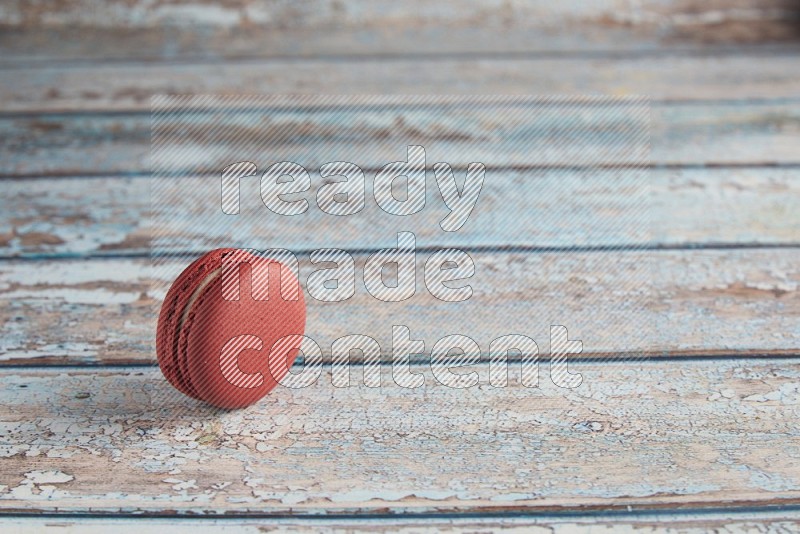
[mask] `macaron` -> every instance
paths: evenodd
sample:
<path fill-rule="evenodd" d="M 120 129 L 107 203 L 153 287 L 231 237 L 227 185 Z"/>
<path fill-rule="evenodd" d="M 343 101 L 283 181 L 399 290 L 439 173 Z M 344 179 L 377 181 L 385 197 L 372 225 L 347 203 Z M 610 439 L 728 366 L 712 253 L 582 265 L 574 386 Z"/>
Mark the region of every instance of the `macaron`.
<path fill-rule="evenodd" d="M 178 390 L 191 397 L 225 409 L 242 408 L 255 403 L 271 391 L 288 372 L 299 352 L 306 321 L 306 313 L 303 292 L 295 275 L 283 264 L 252 250 L 225 248 L 210 251 L 189 265 L 177 278 L 168 291 L 160 311 L 156 336 L 157 357 L 162 374 Z"/>

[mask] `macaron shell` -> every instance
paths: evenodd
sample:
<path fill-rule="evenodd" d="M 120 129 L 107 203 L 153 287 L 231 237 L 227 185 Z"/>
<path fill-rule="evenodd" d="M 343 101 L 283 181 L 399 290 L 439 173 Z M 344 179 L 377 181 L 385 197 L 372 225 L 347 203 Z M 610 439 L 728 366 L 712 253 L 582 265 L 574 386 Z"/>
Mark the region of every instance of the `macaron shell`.
<path fill-rule="evenodd" d="M 204 255 L 185 268 L 171 286 L 166 295 L 161 308 L 159 316 L 156 337 L 156 349 L 159 366 L 166 379 L 177 389 L 187 395 L 197 399 L 202 400 L 199 394 L 191 387 L 185 369 L 181 369 L 178 353 L 179 331 L 181 318 L 194 290 L 201 281 L 221 263 L 220 259 L 223 253 L 231 249 L 216 249 Z"/>
<path fill-rule="evenodd" d="M 249 266 L 240 272 L 239 300 L 223 299 L 222 276 L 219 272 L 192 302 L 179 336 L 179 367 L 189 380 L 191 389 L 207 402 L 222 408 L 239 408 L 253 404 L 274 388 L 291 365 L 299 352 L 300 340 L 305 328 L 305 306 L 302 291 L 297 292 L 298 300 L 283 300 L 281 292 L 281 282 L 276 264 L 267 258 L 243 255 L 241 251 L 235 251 L 237 261 L 245 261 Z M 232 366 L 249 378 L 244 387 L 233 384 L 223 373 L 221 355 L 226 343 L 241 336 L 250 336 L 251 340 L 257 340 L 259 348 L 246 348 L 233 356 L 236 362 L 228 362 L 228 374 Z M 266 300 L 253 300 L 250 289 L 252 273 L 259 269 L 267 269 L 270 263 L 274 264 L 269 279 L 269 294 Z M 296 342 L 289 345 L 289 350 L 273 356 L 270 366 L 270 350 L 275 342 L 288 335 L 298 336 Z M 293 282 L 298 283 L 291 273 L 286 272 L 282 276 L 291 276 Z M 222 254 L 219 261 L 211 264 L 220 269 Z M 231 253 L 229 248 L 223 255 Z"/>
<path fill-rule="evenodd" d="M 185 326 L 184 319 L 188 317 L 191 311 L 192 301 L 199 288 L 218 272 L 226 255 L 241 253 L 237 249 L 225 248 L 210 251 L 193 263 L 194 269 L 187 277 L 188 284 L 183 286 L 179 300 L 179 308 L 180 312 L 175 319 L 173 326 L 176 341 L 173 359 L 179 378 L 192 397 L 201 400 L 206 400 L 203 392 L 199 390 L 192 381 L 189 371 L 185 339 L 183 335 Z"/>

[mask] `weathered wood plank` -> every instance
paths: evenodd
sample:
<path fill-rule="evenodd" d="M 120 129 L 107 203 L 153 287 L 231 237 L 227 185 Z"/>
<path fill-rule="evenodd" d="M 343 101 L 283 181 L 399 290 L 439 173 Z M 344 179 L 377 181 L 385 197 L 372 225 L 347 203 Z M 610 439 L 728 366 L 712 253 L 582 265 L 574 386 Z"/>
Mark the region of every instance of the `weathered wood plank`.
<path fill-rule="evenodd" d="M 458 4 L 458 9 L 448 2 L 431 3 L 420 0 L 410 0 L 402 5 L 386 0 L 353 0 L 344 5 L 333 0 L 312 0 L 296 6 L 249 0 L 239 0 L 220 5 L 200 0 L 167 0 L 155 4 L 142 0 L 113 0 L 97 6 L 84 0 L 69 0 L 53 4 L 32 4 L 23 0 L 9 0 L 0 14 L 0 22 L 11 27 L 43 26 L 47 27 L 70 26 L 117 28 L 179 27 L 228 27 L 267 25 L 276 29 L 291 27 L 297 28 L 322 29 L 335 25 L 358 28 L 371 27 L 399 31 L 403 28 L 421 26 L 449 27 L 485 25 L 528 28 L 551 27 L 561 29 L 565 23 L 599 23 L 633 25 L 688 25 L 694 23 L 712 25 L 732 20 L 767 21 L 797 14 L 796 5 L 785 0 L 713 0 L 702 2 L 695 0 L 646 0 L 633 4 L 618 0 L 590 3 L 570 0 L 554 5 L 542 0 L 536 0 L 520 4 L 510 4 L 498 1 L 466 0 Z"/>
<path fill-rule="evenodd" d="M 783 20 L 730 22 L 739 29 L 727 35 L 723 24 L 687 24 L 683 26 L 634 25 L 597 23 L 583 26 L 568 22 L 569 31 L 552 27 L 530 28 L 490 27 L 485 24 L 467 26 L 407 27 L 400 29 L 326 27 L 321 29 L 287 28 L 266 28 L 262 25 L 230 28 L 165 26 L 152 28 L 117 28 L 40 26 L 19 28 L 5 26 L 0 33 L 0 46 L 6 53 L 0 60 L 0 69 L 18 69 L 22 67 L 75 66 L 126 64 L 148 65 L 192 62 L 214 65 L 240 61 L 290 60 L 297 61 L 316 60 L 329 61 L 382 59 L 387 62 L 415 58 L 421 61 L 449 58 L 479 59 L 555 57 L 569 61 L 576 58 L 645 57 L 655 58 L 672 55 L 785 54 L 796 50 L 795 17 Z"/>
<path fill-rule="evenodd" d="M 144 532 L 195 532 L 199 534 L 223 532 L 258 534 L 274 531 L 292 533 L 301 532 L 332 533 L 385 533 L 430 534 L 439 533 L 468 534 L 497 532 L 543 534 L 610 534 L 615 531 L 624 534 L 703 534 L 711 531 L 732 534 L 758 533 L 777 534 L 792 532 L 800 528 L 800 521 L 796 513 L 786 512 L 740 512 L 689 514 L 691 513 L 626 514 L 571 515 L 567 517 L 540 515 L 533 517 L 520 517 L 497 515 L 465 518 L 451 517 L 404 518 L 400 517 L 375 519 L 370 517 L 349 519 L 332 517 L 320 518 L 187 518 L 75 518 L 66 514 L 62 517 L 22 517 L 4 518 L 0 530 L 21 534 L 44 532 L 57 532 L 63 534 L 102 534 L 112 531 L 122 534 L 138 534 Z"/>
<path fill-rule="evenodd" d="M 570 1 L 557 3 L 537 1 L 523 3 L 462 1 L 456 5 L 415 0 L 398 3 L 389 0 L 337 2 L 333 0 L 318 0 L 304 3 L 236 2 L 212 4 L 200 1 L 132 2 L 122 1 L 88 5 L 84 2 L 32 3 L 17 1 L 6 2 L 0 12 L 0 47 L 6 52 L 0 63 L 21 63 L 39 60 L 127 60 L 224 59 L 247 57 L 281 57 L 456 54 L 597 51 L 645 51 L 712 44 L 769 43 L 794 40 L 797 35 L 796 23 L 800 10 L 788 0 L 744 1 L 648 0 L 634 3 L 619 1 L 591 2 Z"/>
<path fill-rule="evenodd" d="M 645 94 L 657 100 L 708 101 L 723 99 L 794 98 L 800 93 L 800 81 L 792 74 L 800 69 L 800 58 L 794 47 L 783 52 L 767 51 L 762 53 L 737 50 L 727 53 L 695 56 L 566 58 L 447 58 L 428 60 L 400 58 L 389 61 L 383 58 L 328 61 L 319 59 L 259 61 L 234 60 L 210 64 L 183 62 L 175 64 L 134 64 L 71 65 L 42 67 L 28 66 L 6 70 L 7 82 L 0 86 L 0 105 L 5 112 L 32 112 L 78 110 L 148 110 L 152 94 L 250 94 L 273 93 L 426 94 Z"/>
<path fill-rule="evenodd" d="M 3 423 L 1 509 L 8 511 L 211 513 L 303 514 L 437 512 L 608 510 L 796 505 L 800 500 L 800 442 L 796 422 L 800 412 L 800 369 L 786 359 L 673 362 L 629 362 L 622 366 L 575 364 L 585 378 L 578 390 L 563 390 L 542 379 L 540 388 L 480 386 L 463 391 L 438 385 L 428 376 L 424 387 L 409 390 L 386 382 L 382 388 L 333 388 L 327 375 L 306 389 L 278 388 L 262 402 L 246 410 L 222 414 L 175 394 L 155 369 L 96 371 L 71 369 L 2 371 L 0 418 Z M 486 376 L 486 365 L 476 370 Z"/>
<path fill-rule="evenodd" d="M 607 186 L 613 182 L 614 171 L 583 172 L 554 170 L 490 171 L 476 208 L 465 228 L 443 239 L 437 225 L 446 212 L 433 184 L 428 189 L 428 207 L 416 216 L 406 217 L 401 226 L 391 224 L 374 209 L 371 188 L 366 193 L 371 207 L 356 217 L 336 218 L 312 208 L 305 217 L 293 217 L 291 224 L 254 226 L 248 234 L 252 241 L 238 246 L 251 246 L 254 241 L 295 250 L 306 250 L 333 245 L 348 249 L 369 248 L 401 228 L 415 233 L 419 244 L 430 247 L 449 246 L 566 247 L 584 244 L 624 246 L 649 245 L 676 247 L 680 246 L 745 244 L 776 245 L 797 244 L 800 239 L 800 182 L 795 169 L 763 168 L 651 169 L 644 178 L 630 178 L 647 199 L 611 194 Z M 4 183 L 5 208 L 0 226 L 0 257 L 36 256 L 142 255 L 149 253 L 150 223 L 150 181 L 145 178 L 100 177 L 95 178 L 11 180 Z M 176 224 L 188 223 L 204 215 L 203 207 L 218 204 L 217 189 L 204 196 L 205 188 L 194 186 L 175 198 Z M 201 250 L 219 235 L 196 235 L 189 223 L 180 228 L 185 250 Z M 631 209 L 649 206 L 650 212 L 635 217 L 649 224 L 633 227 L 622 225 L 618 216 L 625 213 L 628 202 Z M 501 206 L 504 213 L 514 213 L 514 225 L 489 213 Z M 308 198 L 313 199 L 319 183 L 315 182 Z M 327 229 L 323 237 L 314 230 L 322 225 Z M 569 212 L 587 214 L 578 220 Z M 166 222 L 159 222 L 159 228 L 167 228 Z"/>
<path fill-rule="evenodd" d="M 585 122 L 586 131 L 568 130 L 576 136 L 577 146 L 562 145 L 553 152 L 550 136 L 564 135 L 565 125 L 554 119 L 548 123 L 544 120 L 533 133 L 507 107 L 497 119 L 510 118 L 505 129 L 498 130 L 499 124 L 464 124 L 463 111 L 443 108 L 429 113 L 385 112 L 364 115 L 379 122 L 336 127 L 315 122 L 316 113 L 279 115 L 276 110 L 262 116 L 272 126 L 242 125 L 241 133 L 250 150 L 230 148 L 230 162 L 251 158 L 261 162 L 259 142 L 269 143 L 270 154 L 280 154 L 280 160 L 293 158 L 308 168 L 317 168 L 321 163 L 353 157 L 352 161 L 366 168 L 375 168 L 404 157 L 406 144 L 436 145 L 444 160 L 454 165 L 480 161 L 488 165 L 512 166 L 516 164 L 571 165 L 576 162 L 619 163 L 626 161 L 621 152 L 624 146 L 600 131 L 590 131 L 592 121 Z M 654 165 L 678 165 L 795 164 L 800 162 L 796 148 L 800 142 L 800 106 L 794 103 L 719 103 L 700 106 L 687 103 L 652 107 L 651 160 Z M 13 176 L 68 175 L 93 175 L 150 172 L 150 118 L 147 113 L 118 115 L 66 114 L 6 117 L 0 119 L 0 173 Z M 207 139 L 181 139 L 180 149 L 195 155 L 187 160 L 191 168 L 218 174 L 218 161 L 209 164 L 205 155 L 213 153 L 220 162 L 224 154 L 219 150 L 211 151 Z M 302 143 L 275 136 L 275 127 L 288 134 L 294 131 L 304 134 Z M 617 121 L 637 121 L 621 109 L 617 113 Z M 540 144 L 551 150 L 540 155 L 531 152 Z M 642 146 L 641 140 L 631 139 L 631 149 Z M 641 155 L 629 154 L 628 159 L 641 161 Z M 398 125 L 392 121 L 402 116 L 404 123 Z M 486 117 L 485 110 L 474 115 Z"/>
<path fill-rule="evenodd" d="M 473 252 L 477 274 L 470 280 L 475 295 L 463 303 L 445 303 L 429 295 L 420 277 L 417 294 L 405 302 L 386 304 L 367 294 L 360 279 L 365 255 L 356 255 L 356 294 L 345 303 L 322 303 L 308 297 L 307 335 L 319 343 L 327 360 L 332 341 L 347 334 L 365 334 L 376 338 L 388 358 L 393 324 L 409 326 L 414 339 L 424 339 L 427 354 L 438 339 L 451 334 L 469 334 L 486 353 L 491 339 L 510 333 L 528 335 L 535 340 L 544 359 L 549 352 L 549 325 L 564 324 L 573 338 L 583 340 L 583 357 L 621 358 L 676 356 L 797 354 L 800 344 L 800 248 L 774 249 L 544 253 Z M 190 260 L 170 262 L 156 271 L 148 269 L 149 260 L 98 259 L 54 262 L 7 261 L 0 263 L 0 344 L 0 359 L 5 364 L 38 364 L 153 363 L 155 316 L 167 286 Z M 302 283 L 313 270 L 304 254 L 300 254 Z M 418 254 L 418 278 L 428 254 Z"/>

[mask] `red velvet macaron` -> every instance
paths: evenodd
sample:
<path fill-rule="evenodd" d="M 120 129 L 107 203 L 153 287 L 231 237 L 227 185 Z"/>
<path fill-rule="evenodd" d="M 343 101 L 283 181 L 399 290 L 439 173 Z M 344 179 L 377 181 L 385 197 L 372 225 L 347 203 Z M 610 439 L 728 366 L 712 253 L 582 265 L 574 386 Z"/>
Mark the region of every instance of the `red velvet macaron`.
<path fill-rule="evenodd" d="M 156 339 L 157 357 L 162 373 L 173 386 L 185 394 L 218 407 L 229 409 L 250 406 L 271 391 L 288 372 L 299 351 L 305 327 L 306 314 L 303 293 L 296 277 L 286 265 L 253 251 L 227 248 L 210 251 L 192 263 L 180 274 L 167 293 L 159 316 Z"/>

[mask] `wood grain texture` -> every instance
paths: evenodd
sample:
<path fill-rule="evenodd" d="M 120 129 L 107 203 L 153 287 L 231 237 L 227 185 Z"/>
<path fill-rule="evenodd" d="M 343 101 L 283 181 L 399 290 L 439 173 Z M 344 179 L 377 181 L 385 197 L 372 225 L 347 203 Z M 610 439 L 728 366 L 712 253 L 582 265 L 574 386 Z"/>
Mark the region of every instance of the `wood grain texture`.
<path fill-rule="evenodd" d="M 0 410 L 3 436 L 0 510 L 29 512 L 156 513 L 297 514 L 518 511 L 535 512 L 607 510 L 795 505 L 800 501 L 800 440 L 795 422 L 800 414 L 800 371 L 791 361 L 766 359 L 701 362 L 628 363 L 623 366 L 576 364 L 586 379 L 577 390 L 562 390 L 543 380 L 541 389 L 478 387 L 462 391 L 437 385 L 429 376 L 425 387 L 410 390 L 399 386 L 334 388 L 325 375 L 316 386 L 293 390 L 280 388 L 251 409 L 225 413 L 210 410 L 174 393 L 155 369 L 93 371 L 76 369 L 3 371 Z"/>
<path fill-rule="evenodd" d="M 35 3 L 20 0 L 5 2 L 0 14 L 0 46 L 5 52 L 0 64 L 24 64 L 31 61 L 164 60 L 301 57 L 532 53 L 593 53 L 599 50 L 658 52 L 666 47 L 675 48 L 797 41 L 800 9 L 792 0 L 718 0 L 702 2 L 687 0 L 625 2 L 620 0 L 587 3 L 574 0 L 556 3 L 540 1 L 527 2 L 476 1 L 445 2 L 407 1 L 400 5 L 389 0 L 340 2 L 328 0 L 287 3 L 241 1 L 218 3 L 199 1 L 116 1 L 99 4 L 82 1 Z"/>
<path fill-rule="evenodd" d="M 572 165 L 577 157 L 582 161 L 623 163 L 619 145 L 607 145 L 609 138 L 596 131 L 577 138 L 584 155 L 578 155 L 568 146 L 540 157 L 523 148 L 526 142 L 548 144 L 548 136 L 563 136 L 563 125 L 539 123 L 533 140 L 525 124 L 518 121 L 498 131 L 493 124 L 464 126 L 456 109 L 433 122 L 423 119 L 421 114 L 398 113 L 406 122 L 397 126 L 392 113 L 375 114 L 378 125 L 355 123 L 351 129 L 334 129 L 314 122 L 314 114 L 276 117 L 273 111 L 262 120 L 281 120 L 270 127 L 242 126 L 242 134 L 254 153 L 258 142 L 268 142 L 272 153 L 281 153 L 280 159 L 294 158 L 308 168 L 318 168 L 319 164 L 354 155 L 354 161 L 366 168 L 376 168 L 402 157 L 407 144 L 437 145 L 452 165 L 481 161 L 488 166 L 536 163 L 540 165 Z M 65 114 L 5 117 L 0 119 L 0 173 L 7 176 L 86 175 L 145 173 L 150 171 L 150 118 L 148 113 L 129 114 Z M 651 160 L 653 165 L 727 165 L 796 164 L 800 162 L 796 148 L 800 140 L 800 106 L 792 102 L 773 103 L 717 103 L 704 105 L 678 104 L 652 107 Z M 187 159 L 189 168 L 216 174 L 222 170 L 204 159 L 209 147 L 203 139 L 182 139 L 181 150 L 192 151 L 195 157 Z M 308 143 L 293 143 L 290 138 L 273 137 L 274 128 L 308 135 Z M 230 149 L 230 162 L 251 158 L 261 161 L 258 154 L 242 154 L 242 149 Z M 347 139 L 340 136 L 344 131 L 357 135 L 357 139 Z M 625 109 L 617 113 L 619 121 L 627 120 Z M 477 148 L 480 152 L 466 151 L 462 147 Z M 198 133 L 202 133 L 203 124 L 197 124 Z"/>
<path fill-rule="evenodd" d="M 0 105 L 5 112 L 32 112 L 78 110 L 149 110 L 151 94 L 285 94 L 308 93 L 363 94 L 569 94 L 648 95 L 657 100 L 684 101 L 710 101 L 722 99 L 793 98 L 800 94 L 800 83 L 794 73 L 800 69 L 797 46 L 782 51 L 754 51 L 739 48 L 725 53 L 702 55 L 669 54 L 655 57 L 522 58 L 512 57 L 483 58 L 479 57 L 424 59 L 402 58 L 365 58 L 330 61 L 312 58 L 308 60 L 277 59 L 269 61 L 234 60 L 215 63 L 183 62 L 173 64 L 119 63 L 40 66 L 21 66 L 0 71 L 7 81 L 0 86 Z"/>
<path fill-rule="evenodd" d="M 66 516 L 55 518 L 20 517 L 5 519 L 0 526 L 0 531 L 21 534 L 44 532 L 57 532 L 63 534 L 103 534 L 111 530 L 123 534 L 174 532 L 261 534 L 267 532 L 314 532 L 324 534 L 378 533 L 431 534 L 440 532 L 456 534 L 487 534 L 493 532 L 512 534 L 697 534 L 713 531 L 729 534 L 761 533 L 766 534 L 785 534 L 797 530 L 800 524 L 797 514 L 788 512 L 775 512 L 712 514 L 629 514 L 563 517 L 542 515 L 534 517 L 519 517 L 496 515 L 469 518 L 447 517 L 406 518 L 400 517 L 375 519 L 370 517 L 346 519 L 333 517 L 307 518 L 187 518 L 78 518 Z"/>
<path fill-rule="evenodd" d="M 480 25 L 506 27 L 563 29 L 563 24 L 599 23 L 633 25 L 687 25 L 693 23 L 718 24 L 728 19 L 736 20 L 765 21 L 797 15 L 797 5 L 788 0 L 714 0 L 703 2 L 692 0 L 646 0 L 633 4 L 620 0 L 587 3 L 570 0 L 555 5 L 542 0 L 520 3 L 497 1 L 464 0 L 455 10 L 453 3 L 410 0 L 401 5 L 389 0 L 354 0 L 345 4 L 334 0 L 317 0 L 286 4 L 256 0 L 236 0 L 222 4 L 200 0 L 167 0 L 154 4 L 145 0 L 112 0 L 99 6 L 88 0 L 68 0 L 51 4 L 37 4 L 22 0 L 9 0 L 0 14 L 0 22 L 8 27 L 63 26 L 129 28 L 204 26 L 230 27 L 263 25 L 277 29 L 285 28 L 302 29 L 326 28 L 335 25 L 351 28 L 372 27 L 389 32 L 419 25 L 444 28 Z"/>
<path fill-rule="evenodd" d="M 489 171 L 477 208 L 463 230 L 443 238 L 437 224 L 446 213 L 433 183 L 428 189 L 428 207 L 415 217 L 406 217 L 401 228 L 415 232 L 418 242 L 427 246 L 515 247 L 577 246 L 594 237 L 593 245 L 635 246 L 645 244 L 671 247 L 732 245 L 736 244 L 779 245 L 798 244 L 800 237 L 800 182 L 795 169 L 765 168 L 651 169 L 641 178 L 629 178 L 647 197 L 634 199 L 607 190 L 615 171 L 580 172 L 555 170 Z M 0 221 L 0 257 L 59 257 L 148 254 L 152 227 L 150 216 L 150 181 L 145 178 L 101 177 L 94 178 L 7 180 L 3 189 L 7 204 Z M 313 203 L 307 217 L 293 217 L 291 224 L 254 226 L 248 234 L 255 241 L 294 250 L 306 250 L 334 245 L 349 249 L 372 247 L 400 229 L 371 206 L 362 215 L 341 219 L 322 213 Z M 204 196 L 196 186 L 176 195 L 176 222 L 186 223 L 204 214 L 203 207 L 217 203 L 216 193 Z M 197 235 L 187 223 L 181 235 L 185 250 L 197 250 L 222 237 L 218 235 Z M 641 206 L 643 201 L 650 211 L 627 219 L 649 223 L 635 228 L 621 224 L 618 216 L 626 210 Z M 534 214 L 516 218 L 515 226 L 491 213 L 502 207 L 503 213 Z M 244 202 L 258 201 L 258 193 L 246 188 L 243 194 Z M 323 237 L 315 230 L 323 226 L 328 229 Z M 308 197 L 313 200 L 318 180 Z M 578 220 L 572 213 L 587 214 Z M 374 204 L 369 188 L 366 198 Z"/>
<path fill-rule="evenodd" d="M 800 248 L 774 249 L 543 253 L 473 252 L 477 274 L 470 280 L 475 294 L 468 302 L 448 303 L 433 298 L 425 288 L 420 274 L 428 254 L 417 254 L 418 290 L 414 297 L 404 302 L 387 304 L 370 297 L 360 281 L 365 255 L 356 255 L 356 289 L 354 297 L 343 303 L 324 303 L 308 298 L 307 334 L 320 345 L 327 359 L 334 339 L 349 334 L 364 334 L 376 338 L 388 358 L 391 345 L 391 324 L 408 325 L 413 338 L 424 340 L 427 355 L 436 341 L 449 334 L 469 334 L 486 353 L 491 340 L 506 334 L 525 334 L 536 340 L 543 358 L 549 353 L 549 325 L 564 324 L 573 339 L 583 340 L 583 357 L 624 358 L 679 356 L 796 354 L 800 343 Z M 144 363 L 154 363 L 153 335 L 156 313 L 167 287 L 190 260 L 172 261 L 156 270 L 148 269 L 149 260 L 117 259 L 48 262 L 8 261 L 1 262 L 0 358 L 5 365 Z M 299 255 L 301 282 L 314 270 L 307 262 L 307 255 Z"/>

